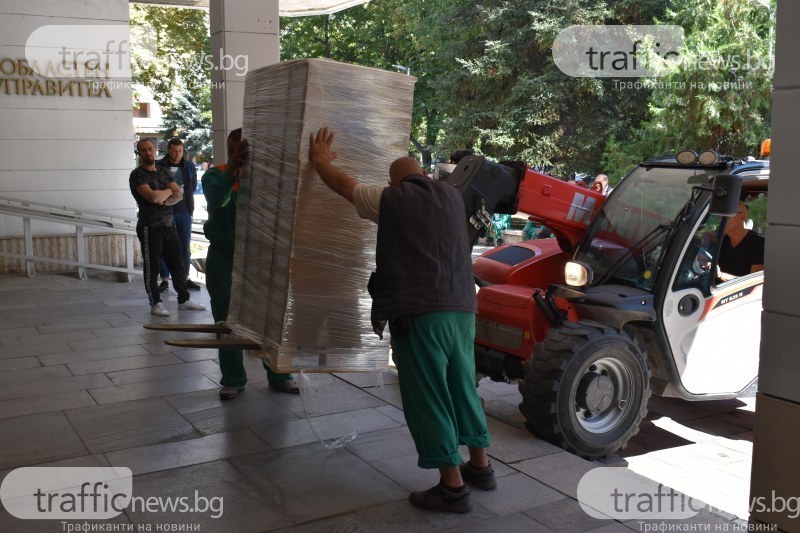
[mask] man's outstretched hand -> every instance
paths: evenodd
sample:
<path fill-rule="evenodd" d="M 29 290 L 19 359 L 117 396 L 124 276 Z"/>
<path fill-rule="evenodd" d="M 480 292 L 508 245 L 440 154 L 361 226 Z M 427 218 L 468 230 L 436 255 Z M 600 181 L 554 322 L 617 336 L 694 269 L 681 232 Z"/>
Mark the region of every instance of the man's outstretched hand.
<path fill-rule="evenodd" d="M 310 160 L 317 170 L 319 165 L 329 164 L 338 157 L 337 152 L 332 152 L 331 149 L 335 134 L 326 127 L 321 129 L 315 134 L 310 134 L 310 143 L 309 154 Z"/>

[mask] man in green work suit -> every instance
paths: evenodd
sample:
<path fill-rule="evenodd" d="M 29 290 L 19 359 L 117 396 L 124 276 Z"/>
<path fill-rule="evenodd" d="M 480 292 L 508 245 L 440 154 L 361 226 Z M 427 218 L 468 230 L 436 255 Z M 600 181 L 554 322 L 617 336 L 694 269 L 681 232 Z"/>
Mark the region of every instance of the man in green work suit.
<path fill-rule="evenodd" d="M 411 492 L 409 499 L 413 505 L 430 510 L 464 513 L 470 511 L 469 490 L 464 481 L 484 490 L 495 489 L 496 481 L 486 450 L 490 441 L 485 418 L 475 384 L 474 340 L 476 302 L 463 200 L 451 185 L 426 178 L 416 159 L 402 157 L 390 165 L 390 187 L 361 184 L 331 164 L 337 155 L 331 149 L 334 135 L 325 128 L 311 136 L 310 156 L 317 173 L 332 190 L 354 204 L 359 216 L 378 223 L 376 270 L 372 287 L 374 327 L 382 333 L 381 320 L 388 320 L 391 334 L 405 417 L 419 456 L 418 465 L 423 468 L 438 468 L 441 476 L 439 484 L 426 491 Z M 458 445 L 468 445 L 470 460 L 463 465 Z"/>
<path fill-rule="evenodd" d="M 232 280 L 232 270 L 235 242 L 236 208 L 240 177 L 249 155 L 249 144 L 242 136 L 242 129 L 238 128 L 229 134 L 227 144 L 228 164 L 215 166 L 206 171 L 202 178 L 203 191 L 206 199 L 209 216 L 204 226 L 204 233 L 210 243 L 206 260 L 206 282 L 210 297 L 213 318 L 216 322 L 227 320 Z M 235 399 L 244 388 L 247 379 L 243 361 L 243 351 L 239 349 L 219 349 L 219 359 L 222 376 L 220 383 L 222 387 L 219 392 L 220 399 L 225 400 Z M 299 387 L 291 374 L 277 374 L 272 372 L 264 361 L 270 387 L 283 392 L 298 393 Z"/>

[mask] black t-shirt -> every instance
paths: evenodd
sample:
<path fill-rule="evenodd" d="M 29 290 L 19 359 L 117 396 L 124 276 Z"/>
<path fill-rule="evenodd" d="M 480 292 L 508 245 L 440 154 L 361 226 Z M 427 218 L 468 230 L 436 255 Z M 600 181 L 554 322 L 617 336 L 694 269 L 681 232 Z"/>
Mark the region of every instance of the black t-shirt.
<path fill-rule="evenodd" d="M 720 252 L 719 265 L 721 271 L 736 276 L 743 276 L 751 273 L 751 269 L 753 265 L 764 265 L 764 248 L 765 242 L 764 237 L 753 231 L 748 230 L 747 234 L 737 247 L 732 247 L 730 239 L 727 235 L 724 236 Z"/>
<path fill-rule="evenodd" d="M 130 189 L 137 203 L 139 212 L 138 215 L 140 223 L 149 226 L 170 226 L 174 225 L 172 213 L 172 207 L 153 204 L 142 197 L 136 189 L 139 185 L 148 184 L 153 190 L 162 190 L 170 188 L 170 183 L 174 181 L 169 171 L 157 166 L 155 171 L 146 170 L 140 166 L 131 172 L 129 180 Z"/>

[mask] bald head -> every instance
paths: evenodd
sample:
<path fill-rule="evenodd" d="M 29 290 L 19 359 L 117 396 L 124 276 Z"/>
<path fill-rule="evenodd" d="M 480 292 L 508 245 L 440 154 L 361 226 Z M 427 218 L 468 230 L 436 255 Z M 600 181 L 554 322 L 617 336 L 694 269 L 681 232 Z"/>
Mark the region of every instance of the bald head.
<path fill-rule="evenodd" d="M 415 158 L 409 157 L 403 157 L 396 160 L 391 164 L 389 172 L 391 185 L 397 185 L 406 177 L 413 174 L 417 174 L 424 175 L 421 167 Z"/>

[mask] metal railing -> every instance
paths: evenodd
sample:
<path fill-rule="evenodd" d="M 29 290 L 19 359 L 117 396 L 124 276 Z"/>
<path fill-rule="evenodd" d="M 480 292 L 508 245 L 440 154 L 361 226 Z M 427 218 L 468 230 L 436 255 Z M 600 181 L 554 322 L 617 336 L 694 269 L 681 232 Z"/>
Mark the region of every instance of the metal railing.
<path fill-rule="evenodd" d="M 16 259 L 25 260 L 27 275 L 32 278 L 36 274 L 35 262 L 60 264 L 78 267 L 79 278 L 83 280 L 87 279 L 86 268 L 128 273 L 128 281 L 133 281 L 135 274 L 142 274 L 141 270 L 134 269 L 133 241 L 136 234 L 136 220 L 114 217 L 100 213 L 43 203 L 16 199 L 0 196 L 0 215 L 22 217 L 25 248 L 25 254 L 0 251 L 0 256 Z M 38 256 L 34 254 L 31 220 L 39 220 L 74 226 L 76 242 L 77 260 Z M 126 268 L 90 263 L 86 259 L 84 232 L 86 227 L 93 228 L 102 228 L 113 233 L 125 234 Z"/>
<path fill-rule="evenodd" d="M 136 234 L 136 220 L 111 216 L 87 210 L 11 198 L 0 196 L 0 215 L 20 217 L 23 223 L 25 254 L 19 254 L 0 250 L 0 256 L 26 261 L 26 270 L 29 277 L 36 276 L 35 262 L 41 262 L 78 267 L 79 278 L 83 280 L 87 279 L 86 268 L 126 273 L 130 282 L 134 281 L 134 274 L 142 275 L 142 269 L 134 269 L 134 252 L 133 245 Z M 74 226 L 76 243 L 77 260 L 39 256 L 34 254 L 33 237 L 30 220 L 39 220 Z M 86 262 L 86 253 L 84 231 L 87 227 L 105 229 L 112 233 L 124 233 L 125 241 L 126 267 L 119 267 Z M 193 220 L 192 241 L 207 243 L 202 231 L 202 220 Z"/>

